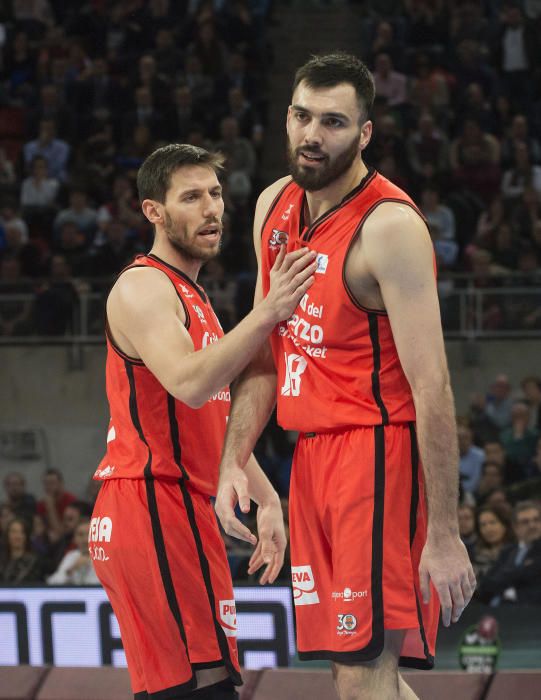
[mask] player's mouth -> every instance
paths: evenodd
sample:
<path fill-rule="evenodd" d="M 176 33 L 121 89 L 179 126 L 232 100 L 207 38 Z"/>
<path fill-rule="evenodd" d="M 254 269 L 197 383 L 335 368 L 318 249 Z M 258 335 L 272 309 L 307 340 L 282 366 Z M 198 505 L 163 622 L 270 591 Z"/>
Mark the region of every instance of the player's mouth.
<path fill-rule="evenodd" d="M 202 237 L 210 243 L 214 243 L 220 241 L 222 226 L 217 223 L 213 223 L 200 228 L 197 232 L 197 235 Z"/>
<path fill-rule="evenodd" d="M 325 155 L 321 153 L 315 153 L 311 151 L 303 150 L 299 150 L 299 159 L 303 164 L 316 165 L 323 163 L 326 159 Z"/>

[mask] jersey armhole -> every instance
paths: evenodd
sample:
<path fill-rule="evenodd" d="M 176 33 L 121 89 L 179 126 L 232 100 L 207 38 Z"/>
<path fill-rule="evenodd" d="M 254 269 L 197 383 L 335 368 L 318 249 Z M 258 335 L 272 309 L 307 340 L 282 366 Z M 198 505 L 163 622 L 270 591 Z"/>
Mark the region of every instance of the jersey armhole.
<path fill-rule="evenodd" d="M 346 279 L 345 270 L 347 260 L 352 247 L 361 234 L 364 225 L 367 219 L 374 211 L 380 205 L 384 203 L 393 202 L 403 204 L 413 209 L 420 217 L 428 228 L 428 223 L 421 211 L 412 203 L 402 199 L 396 198 L 382 198 L 373 204 L 362 217 L 353 234 L 346 251 L 343 262 L 342 271 L 342 278 L 344 287 L 347 294 L 354 306 L 366 313 L 387 316 L 386 309 L 375 309 L 364 306 L 358 302 L 350 289 Z"/>
<path fill-rule="evenodd" d="M 191 316 L 188 308 L 181 294 L 176 287 L 175 283 L 164 271 L 159 268 L 152 266 L 135 264 L 125 267 L 117 276 L 115 282 L 126 271 L 136 268 L 140 268 L 155 269 L 161 271 L 169 280 L 173 286 L 176 294 L 182 305 L 185 313 L 185 320 L 184 325 L 187 331 L 191 324 Z M 123 359 L 134 365 L 144 365 L 142 358 L 134 358 L 123 351 L 116 342 L 113 337 L 108 320 L 107 313 L 107 309 L 105 304 L 104 315 L 105 334 L 115 352 Z"/>

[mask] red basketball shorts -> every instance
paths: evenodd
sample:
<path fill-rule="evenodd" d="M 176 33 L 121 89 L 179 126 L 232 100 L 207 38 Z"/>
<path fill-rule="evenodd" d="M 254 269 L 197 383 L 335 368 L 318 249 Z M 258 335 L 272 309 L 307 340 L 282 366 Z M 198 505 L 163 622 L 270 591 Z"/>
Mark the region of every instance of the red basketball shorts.
<path fill-rule="evenodd" d="M 433 588 L 429 605 L 423 605 L 419 585 L 418 566 L 426 535 L 426 513 L 424 485 L 413 423 L 396 425 L 355 428 L 337 433 L 301 434 L 295 451 L 290 490 L 290 521 L 292 576 L 297 628 L 297 644 L 300 659 L 324 659 L 353 664 L 372 660 L 381 654 L 384 642 L 384 630 L 407 629 L 400 659 L 400 665 L 426 669 L 433 666 L 440 603 Z"/>
<path fill-rule="evenodd" d="M 108 596 L 118 621 L 135 698 L 166 698 L 188 692 L 196 687 L 195 670 L 225 666 L 235 684 L 241 684 L 236 643 L 236 617 L 231 578 L 223 541 L 219 531 L 213 507 L 208 497 L 188 489 L 183 481 L 114 479 L 103 483 L 94 509 L 89 536 L 89 546 L 97 574 Z"/>

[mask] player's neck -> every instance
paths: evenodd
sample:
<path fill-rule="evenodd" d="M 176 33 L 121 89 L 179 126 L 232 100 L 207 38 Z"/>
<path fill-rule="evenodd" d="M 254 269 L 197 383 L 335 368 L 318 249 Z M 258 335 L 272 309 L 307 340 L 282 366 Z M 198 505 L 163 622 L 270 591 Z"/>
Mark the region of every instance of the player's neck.
<path fill-rule="evenodd" d="M 305 223 L 309 225 L 333 207 L 339 204 L 349 192 L 355 188 L 367 174 L 368 170 L 363 161 L 361 160 L 355 162 L 349 170 L 327 187 L 318 191 L 306 192 L 307 211 L 305 211 Z"/>
<path fill-rule="evenodd" d="M 201 261 L 190 258 L 172 246 L 166 241 L 155 240 L 155 241 L 149 253 L 153 255 L 179 270 L 189 277 L 193 282 L 197 282 L 198 275 L 202 265 Z"/>

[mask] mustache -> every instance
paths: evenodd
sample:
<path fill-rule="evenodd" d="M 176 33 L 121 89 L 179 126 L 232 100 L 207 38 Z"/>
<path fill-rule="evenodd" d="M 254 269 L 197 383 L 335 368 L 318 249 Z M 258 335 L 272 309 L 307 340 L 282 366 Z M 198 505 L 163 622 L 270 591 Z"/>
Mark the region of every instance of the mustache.
<path fill-rule="evenodd" d="M 307 145 L 308 146 L 299 147 L 295 149 L 295 153 L 298 157 L 302 152 L 316 155 L 320 155 L 326 157 L 326 155 L 319 147 L 315 146 Z"/>
<path fill-rule="evenodd" d="M 223 229 L 223 224 L 221 220 L 216 217 L 213 217 L 205 221 L 205 223 L 198 227 L 197 230 L 198 232 L 206 228 L 211 225 L 216 225 L 221 233 Z"/>

